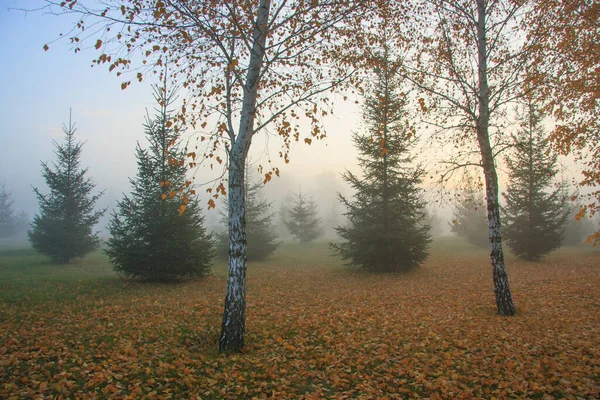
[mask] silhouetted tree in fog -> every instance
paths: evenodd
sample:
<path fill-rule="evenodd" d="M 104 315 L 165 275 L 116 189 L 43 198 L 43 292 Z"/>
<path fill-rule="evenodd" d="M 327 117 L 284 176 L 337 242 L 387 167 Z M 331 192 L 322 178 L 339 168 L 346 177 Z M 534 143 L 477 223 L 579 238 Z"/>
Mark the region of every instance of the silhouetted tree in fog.
<path fill-rule="evenodd" d="M 440 236 L 443 234 L 444 230 L 443 225 L 444 223 L 441 218 L 437 213 L 436 209 L 428 209 L 425 217 L 423 223 L 424 225 L 428 225 L 430 228 L 430 232 L 433 237 Z"/>
<path fill-rule="evenodd" d="M 321 220 L 318 216 L 318 211 L 317 206 L 312 198 L 302 194 L 301 188 L 295 196 L 294 203 L 291 208 L 287 209 L 287 219 L 283 220 L 285 225 L 294 238 L 299 239 L 301 243 L 310 242 L 324 235 L 324 231 Z"/>
<path fill-rule="evenodd" d="M 276 249 L 280 242 L 279 241 L 272 221 L 275 215 L 271 210 L 273 202 L 269 202 L 262 197 L 263 182 L 258 182 L 251 185 L 248 181 L 248 177 L 246 177 L 245 186 L 246 231 L 247 249 L 247 260 L 249 261 L 265 259 L 271 255 Z M 219 254 L 222 258 L 227 258 L 229 254 L 229 236 L 226 231 L 217 235 Z M 227 227 L 227 215 L 223 214 L 222 223 Z"/>
<path fill-rule="evenodd" d="M 182 189 L 190 186 L 190 182 L 186 180 L 185 150 L 181 148 L 176 132 L 168 123 L 172 120 L 169 108 L 175 99 L 175 91 L 167 91 L 166 85 L 161 88 L 154 86 L 154 97 L 158 105 L 154 119 L 146 117 L 145 132 L 150 145 L 148 149 L 144 149 L 138 144 L 136 151 L 138 175 L 129 181 L 133 188 L 130 196 L 125 195 L 118 203 L 118 212 L 114 213 L 109 225 L 111 235 L 106 252 L 115 270 L 129 277 L 157 280 L 166 280 L 175 278 L 205 275 L 210 270 L 213 254 L 212 236 L 206 232 L 200 206 L 193 190 L 182 194 Z"/>
<path fill-rule="evenodd" d="M 11 198 L 10 193 L 6 191 L 5 185 L 3 183 L 2 187 L 2 191 L 0 194 L 0 238 L 7 238 L 12 236 L 17 233 L 17 218 L 14 211 L 13 206 L 14 201 Z"/>
<path fill-rule="evenodd" d="M 405 96 L 396 92 L 401 83 L 395 78 L 398 66 L 390 61 L 386 48 L 378 60 L 376 70 L 377 80 L 371 94 L 366 97 L 363 108 L 364 119 L 368 127 L 368 134 L 353 134 L 353 140 L 359 152 L 359 163 L 364 177 L 359 177 L 347 170 L 342 177 L 356 192 L 351 200 L 339 195 L 340 200 L 347 210 L 344 215 L 348 218 L 348 225 L 336 229 L 344 242 L 331 244 L 332 248 L 352 265 L 373 271 L 394 272 L 411 269 L 422 263 L 427 256 L 430 241 L 429 226 L 424 224 L 426 213 L 421 190 L 418 188 L 423 172 L 420 168 L 411 168 L 410 141 L 415 132 L 407 121 L 404 109 Z"/>
<path fill-rule="evenodd" d="M 532 261 L 538 260 L 546 254 L 560 247 L 562 243 L 570 212 L 567 206 L 568 196 L 561 187 L 551 190 L 553 181 L 558 171 L 557 164 L 557 156 L 549 152 L 549 143 L 544 133 L 539 115 L 531 101 L 526 106 L 523 122 L 524 128 L 516 144 L 514 154 L 506 158 L 509 169 L 510 182 L 504 195 L 506 205 L 503 209 L 505 239 L 510 249 L 521 258 Z"/>
<path fill-rule="evenodd" d="M 55 142 L 57 161 L 51 168 L 47 163 L 42 163 L 42 174 L 50 190 L 50 194 L 44 194 L 35 187 L 34 190 L 38 199 L 40 210 L 39 214 L 35 215 L 28 235 L 34 249 L 51 258 L 54 263 L 69 263 L 73 258 L 81 257 L 98 248 L 100 241 L 97 232 L 91 231 L 106 210 L 95 210 L 95 205 L 103 193 L 91 194 L 96 185 L 91 178 L 87 176 L 88 169 L 80 169 L 80 157 L 82 152 L 83 142 L 75 142 L 75 136 L 76 129 L 69 116 L 69 125 L 62 128 L 65 135 L 65 142 L 61 145 Z"/>
<path fill-rule="evenodd" d="M 472 179 L 468 178 L 467 186 L 462 192 L 456 201 L 450 226 L 451 232 L 458 236 L 463 238 L 469 243 L 478 247 L 487 248 L 489 245 L 488 230 L 489 232 L 486 210 L 485 200 L 482 192 L 477 190 L 473 185 Z"/>

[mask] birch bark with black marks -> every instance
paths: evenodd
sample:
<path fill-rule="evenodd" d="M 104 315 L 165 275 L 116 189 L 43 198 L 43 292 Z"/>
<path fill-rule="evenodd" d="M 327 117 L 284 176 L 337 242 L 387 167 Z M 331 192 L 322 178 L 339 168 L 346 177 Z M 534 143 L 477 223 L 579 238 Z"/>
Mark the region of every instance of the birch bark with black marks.
<path fill-rule="evenodd" d="M 250 57 L 250 61 L 243 90 L 243 102 L 238 135 L 233 142 L 229 154 L 228 217 L 229 251 L 228 279 L 221 333 L 219 344 L 219 352 L 239 352 L 244 347 L 246 295 L 246 254 L 247 246 L 245 230 L 245 207 L 244 188 L 245 164 L 254 131 L 257 96 L 264 57 L 270 6 L 270 0 L 261 0 L 258 9 L 257 17 L 253 35 L 253 45 Z"/>
<path fill-rule="evenodd" d="M 486 185 L 486 194 L 489 230 L 490 256 L 492 267 L 494 288 L 498 313 L 507 316 L 514 315 L 515 309 L 510 290 L 503 252 L 501 230 L 498 189 L 498 180 L 494 160 L 494 156 L 489 137 L 489 128 L 490 112 L 489 105 L 490 91 L 487 78 L 487 64 L 486 11 L 485 0 L 477 0 L 477 9 L 478 13 L 477 28 L 478 52 L 479 94 L 478 104 L 479 112 L 477 123 L 477 138 L 480 150 Z"/>
<path fill-rule="evenodd" d="M 254 135 L 269 128 L 276 132 L 281 141 L 280 159 L 288 164 L 291 143 L 300 141 L 304 127 L 300 127 L 300 117 L 305 117 L 312 127 L 304 139 L 306 143 L 325 138 L 323 118 L 333 110 L 332 92 L 342 93 L 356 83 L 353 42 L 345 26 L 352 21 L 358 23 L 371 4 L 341 0 L 301 1 L 245 1 L 171 0 L 148 2 L 149 7 L 139 7 L 139 0 L 106 0 L 99 6 L 92 0 L 48 0 L 42 9 L 52 14 L 76 14 L 87 24 L 78 23 L 68 35 L 60 36 L 70 39 L 75 47 L 82 41 L 93 42 L 98 53 L 93 60 L 94 64 L 106 66 L 118 75 L 128 72 L 133 63 L 142 60 L 143 65 L 132 80 L 121 82 L 122 90 L 151 74 L 163 71 L 165 63 L 169 62 L 173 83 L 183 85 L 189 92 L 174 122 L 182 133 L 189 127 L 197 127 L 205 154 L 200 158 L 202 149 L 196 146 L 189 154 L 191 167 L 197 165 L 197 157 L 211 166 L 228 165 L 228 190 L 222 182 L 208 191 L 216 190 L 208 201 L 209 208 L 214 206 L 214 199 L 227 193 L 229 197 L 229 275 L 219 350 L 223 352 L 240 352 L 244 344 L 244 330 L 246 278 L 245 254 L 247 246 L 244 231 L 244 164 Z M 268 159 L 270 169 L 265 175 L 266 182 L 280 170 Z M 219 151 L 227 152 L 227 165 L 220 157 Z M 95 33 L 89 33 L 88 24 L 96 26 Z"/>
<path fill-rule="evenodd" d="M 419 99 L 423 112 L 431 113 L 432 121 L 425 121 L 438 129 L 431 137 L 444 145 L 451 142 L 455 148 L 448 169 L 440 171 L 440 185 L 446 185 L 458 170 L 472 166 L 481 167 L 485 178 L 489 245 L 496 304 L 500 315 L 514 315 L 515 309 L 510 290 L 504 260 L 499 207 L 499 190 L 495 159 L 503 149 L 509 148 L 512 144 L 504 126 L 504 118 L 510 111 L 510 105 L 523 96 L 526 92 L 524 72 L 529 61 L 528 47 L 517 44 L 523 42 L 525 33 L 519 29 L 524 3 L 501 0 L 490 2 L 486 0 L 423 0 L 415 12 L 421 15 L 420 26 L 426 39 L 416 44 L 415 57 L 408 57 L 404 64 L 403 76 L 427 97 Z"/>

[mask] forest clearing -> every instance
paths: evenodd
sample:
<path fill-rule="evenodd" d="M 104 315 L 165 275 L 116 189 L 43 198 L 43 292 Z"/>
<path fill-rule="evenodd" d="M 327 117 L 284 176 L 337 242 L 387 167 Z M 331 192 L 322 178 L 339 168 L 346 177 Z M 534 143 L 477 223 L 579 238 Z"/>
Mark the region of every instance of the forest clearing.
<path fill-rule="evenodd" d="M 404 274 L 370 274 L 346 268 L 338 257 L 332 256 L 326 243 L 285 243 L 266 261 L 248 263 L 248 285 L 246 319 L 246 346 L 241 354 L 219 354 L 217 350 L 227 279 L 226 263 L 222 260 L 206 279 L 159 284 L 121 279 L 113 271 L 105 255 L 98 251 L 69 265 L 53 265 L 30 249 L 0 249 L 0 398 L 191 398 L 214 399 L 261 398 L 347 399 L 458 398 L 600 398 L 600 252 L 591 248 L 564 248 L 537 262 L 525 262 L 509 255 L 507 262 L 517 312 L 513 318 L 499 316 L 494 304 L 488 251 L 468 245 L 460 239 L 447 237 L 435 240 L 429 257 L 422 266 Z"/>

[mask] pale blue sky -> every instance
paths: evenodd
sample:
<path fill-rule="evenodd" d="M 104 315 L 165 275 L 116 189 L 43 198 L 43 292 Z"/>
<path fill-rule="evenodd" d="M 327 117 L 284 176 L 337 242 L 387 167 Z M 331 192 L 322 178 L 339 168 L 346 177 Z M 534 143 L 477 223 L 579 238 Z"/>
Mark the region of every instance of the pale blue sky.
<path fill-rule="evenodd" d="M 100 188 L 107 188 L 107 197 L 115 197 L 119 193 L 109 193 L 115 188 L 127 182 L 127 174 L 135 171 L 135 160 L 130 156 L 136 140 L 142 137 L 142 124 L 145 106 L 153 104 L 148 85 L 137 85 L 125 91 L 120 90 L 119 80 L 104 70 L 90 67 L 91 53 L 74 54 L 67 41 L 56 42 L 47 53 L 43 49 L 44 44 L 55 38 L 70 25 L 69 19 L 36 13 L 27 13 L 9 8 L 13 7 L 34 8 L 43 2 L 36 0 L 2 0 L 0 11 L 0 86 L 2 93 L 0 100 L 0 136 L 3 151 L 0 161 L 0 176 L 17 201 L 16 208 L 26 210 L 30 213 L 38 207 L 30 185 L 45 187 L 40 172 L 40 161 L 54 160 L 52 139 L 62 140 L 61 126 L 68 122 L 70 107 L 78 130 L 77 136 L 80 140 L 87 141 L 83 155 L 83 164 L 89 167 Z"/>
<path fill-rule="evenodd" d="M 136 173 L 134 149 L 137 140 L 144 140 L 142 126 L 146 108 L 153 106 L 149 82 L 132 84 L 125 92 L 120 87 L 121 79 L 109 73 L 105 67 L 90 67 L 94 52 L 85 51 L 75 54 L 67 40 L 52 43 L 48 52 L 42 47 L 72 27 L 72 20 L 63 16 L 46 15 L 42 12 L 26 13 L 11 8 L 35 9 L 45 3 L 41 0 L 0 0 L 0 87 L 3 95 L 0 99 L 0 137 L 3 149 L 0 161 L 0 178 L 14 195 L 16 210 L 26 210 L 31 216 L 37 209 L 37 202 L 30 185 L 36 186 L 44 191 L 46 187 L 40 172 L 40 161 L 54 161 L 52 139 L 62 140 L 61 126 L 68 121 L 70 107 L 77 127 L 77 137 L 87 142 L 83 150 L 82 164 L 88 166 L 100 189 L 108 189 L 100 204 L 112 208 L 122 192 L 128 190 L 128 178 Z M 268 191 L 279 198 L 291 190 L 297 190 L 299 182 L 321 175 L 338 175 L 344 168 L 353 166 L 356 154 L 349 139 L 351 129 L 356 129 L 360 114 L 354 105 L 344 104 L 338 110 L 342 116 L 330 118 L 327 141 L 307 146 L 303 144 L 295 145 L 289 165 L 277 162 L 284 177 L 268 185 Z M 265 146 L 264 140 L 258 136 L 253 143 L 253 160 L 258 159 Z M 304 182 L 303 189 L 311 191 L 311 182 Z M 198 174 L 209 174 L 206 170 L 200 169 Z M 204 181 L 200 175 L 196 180 Z"/>

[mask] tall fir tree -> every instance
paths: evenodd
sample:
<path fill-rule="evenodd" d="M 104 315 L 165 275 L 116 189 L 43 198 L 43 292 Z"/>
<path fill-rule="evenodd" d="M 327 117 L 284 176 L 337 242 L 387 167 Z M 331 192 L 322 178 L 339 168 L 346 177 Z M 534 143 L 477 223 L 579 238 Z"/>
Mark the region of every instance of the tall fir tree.
<path fill-rule="evenodd" d="M 14 201 L 13 201 L 9 192 L 7 192 L 4 184 L 2 184 L 2 190 L 0 194 L 0 239 L 5 238 L 11 237 L 17 233 L 18 218 L 15 214 L 13 207 Z"/>
<path fill-rule="evenodd" d="M 342 177 L 355 191 L 353 198 L 349 199 L 339 195 L 340 200 L 347 210 L 344 215 L 348 218 L 348 225 L 336 229 L 344 242 L 331 244 L 333 249 L 352 265 L 376 272 L 396 272 L 408 270 L 418 266 L 426 259 L 431 238 L 428 226 L 424 224 L 426 211 L 419 186 L 423 171 L 419 168 L 411 168 L 410 139 L 414 134 L 413 128 L 408 124 L 404 110 L 406 99 L 404 95 L 396 92 L 401 83 L 395 78 L 399 64 L 392 63 L 385 47 L 383 54 L 377 59 L 378 66 L 375 70 L 376 82 L 370 94 L 364 100 L 363 117 L 368 128 L 368 134 L 353 134 L 353 140 L 359 152 L 358 163 L 362 170 L 362 178 L 346 170 Z"/>
<path fill-rule="evenodd" d="M 115 271 L 131 278 L 138 278 L 156 281 L 177 279 L 185 277 L 202 276 L 209 272 L 213 255 L 213 246 L 212 235 L 208 234 L 204 226 L 204 218 L 195 192 L 190 187 L 191 183 L 186 178 L 186 154 L 176 133 L 172 126 L 172 112 L 169 108 L 176 99 L 176 90 L 167 91 L 165 86 L 153 86 L 154 96 L 157 104 L 156 115 L 153 119 L 148 114 L 144 126 L 149 145 L 149 149 L 143 149 L 138 142 L 136 153 L 138 168 L 137 176 L 130 180 L 132 192 L 117 203 L 118 212 L 113 213 L 109 226 L 111 235 L 106 252 Z"/>
<path fill-rule="evenodd" d="M 42 174 L 50 190 L 50 194 L 43 194 L 39 189 L 33 188 L 38 199 L 40 209 L 39 214 L 35 215 L 28 233 L 29 239 L 34 249 L 51 258 L 54 263 L 69 263 L 74 258 L 83 257 L 99 247 L 100 241 L 98 233 L 92 230 L 106 210 L 96 210 L 95 205 L 104 192 L 92 195 L 92 191 L 96 186 L 92 178 L 88 176 L 88 169 L 80 168 L 80 159 L 84 143 L 75 141 L 76 128 L 69 115 L 69 125 L 62 127 L 66 137 L 63 145 L 54 142 L 57 161 L 51 167 L 46 163 L 42 163 Z"/>
<path fill-rule="evenodd" d="M 248 176 L 246 176 L 245 185 L 245 206 L 246 212 L 245 217 L 246 225 L 247 255 L 247 261 L 253 261 L 262 260 L 269 257 L 276 249 L 280 243 L 273 223 L 273 219 L 275 214 L 270 211 L 272 207 L 273 202 L 269 202 L 263 198 L 261 193 L 263 185 L 260 181 L 250 185 Z M 229 236 L 226 231 L 217 234 L 219 254 L 222 258 L 227 258 L 229 254 Z M 223 213 L 221 221 L 227 227 L 227 216 Z"/>
<path fill-rule="evenodd" d="M 450 229 L 456 236 L 464 238 L 467 242 L 478 247 L 489 248 L 489 230 L 487 216 L 486 203 L 482 191 L 476 189 L 471 177 L 467 177 L 467 187 L 463 189 L 459 198 L 457 198 L 453 212 L 452 221 L 450 225 Z"/>
<path fill-rule="evenodd" d="M 316 202 L 309 196 L 303 195 L 301 188 L 295 196 L 295 200 L 291 208 L 286 208 L 287 217 L 283 222 L 290 233 L 295 239 L 299 239 L 301 243 L 310 242 L 324 235 L 324 230 L 322 222 L 318 214 L 318 208 Z"/>
<path fill-rule="evenodd" d="M 516 144 L 514 154 L 506 158 L 509 171 L 510 182 L 505 193 L 504 222 L 505 239 L 510 249 L 519 257 L 531 261 L 535 261 L 561 246 L 570 212 L 567 206 L 568 196 L 561 185 L 554 190 L 550 190 L 558 171 L 557 156 L 549 152 L 549 144 L 543 129 L 539 113 L 531 101 L 525 105 L 523 127 Z"/>

